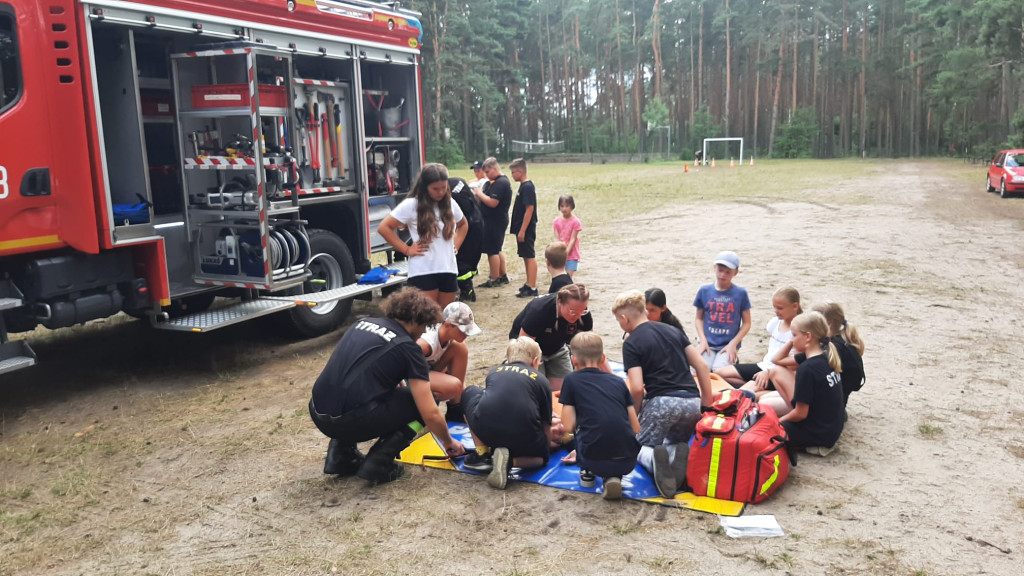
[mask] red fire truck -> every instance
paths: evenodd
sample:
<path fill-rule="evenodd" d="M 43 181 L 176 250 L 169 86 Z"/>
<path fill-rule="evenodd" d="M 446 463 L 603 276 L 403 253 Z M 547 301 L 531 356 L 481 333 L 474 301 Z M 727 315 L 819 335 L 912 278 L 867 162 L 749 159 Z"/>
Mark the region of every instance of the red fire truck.
<path fill-rule="evenodd" d="M 300 335 L 313 336 L 335 329 L 348 315 L 353 298 L 369 298 L 373 289 L 391 290 L 405 280 L 401 273 L 380 285 L 357 285 L 358 275 L 371 269 L 371 255 L 390 250 L 375 228 L 405 192 L 424 161 L 419 69 L 420 22 L 394 2 L 343 0 L 0 0 L 0 359 L 0 373 L 34 365 L 36 358 L 26 339 L 8 339 L 9 333 L 62 328 L 123 312 L 150 320 L 156 328 L 200 332 L 271 314 Z"/>

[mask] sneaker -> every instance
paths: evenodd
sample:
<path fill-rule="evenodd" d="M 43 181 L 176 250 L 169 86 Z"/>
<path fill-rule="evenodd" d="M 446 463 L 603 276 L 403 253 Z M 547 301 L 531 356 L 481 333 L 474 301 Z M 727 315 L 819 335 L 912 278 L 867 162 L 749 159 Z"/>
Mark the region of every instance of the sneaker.
<path fill-rule="evenodd" d="M 493 279 L 489 279 L 478 286 L 484 288 L 494 288 L 500 286 L 502 283 L 500 279 L 497 278 Z"/>
<path fill-rule="evenodd" d="M 592 472 L 585 470 L 580 470 L 579 477 L 579 483 L 581 487 L 588 488 L 593 488 L 595 485 L 596 477 Z"/>
<path fill-rule="evenodd" d="M 667 499 L 673 499 L 676 492 L 677 486 L 675 475 L 671 466 L 670 457 L 666 446 L 662 445 L 654 446 L 653 453 L 653 475 L 655 484 L 661 496 Z"/>
<path fill-rule="evenodd" d="M 616 476 L 605 478 L 603 484 L 602 495 L 605 500 L 619 500 L 622 496 L 622 487 L 621 478 Z"/>
<path fill-rule="evenodd" d="M 805 448 L 805 452 L 815 455 L 823 457 L 827 456 L 834 451 L 835 447 L 824 447 L 819 446 L 815 447 L 809 447 Z"/>
<path fill-rule="evenodd" d="M 675 453 L 671 463 L 672 470 L 677 482 L 677 491 L 682 491 L 686 482 L 687 466 L 688 462 L 689 446 L 686 442 L 675 444 Z"/>
<path fill-rule="evenodd" d="M 497 280 L 499 284 L 507 285 L 511 283 L 506 273 L 497 279 Z"/>
<path fill-rule="evenodd" d="M 496 448 L 492 454 L 493 467 L 487 478 L 487 484 L 496 489 L 503 490 L 506 488 L 511 461 L 508 448 Z"/>
<path fill-rule="evenodd" d="M 466 469 L 483 473 L 490 473 L 493 467 L 492 458 L 490 453 L 481 455 L 479 452 L 473 451 L 466 456 L 463 462 L 463 467 Z"/>
<path fill-rule="evenodd" d="M 476 297 L 475 290 L 471 290 L 467 291 L 460 291 L 459 301 L 464 302 L 476 302 Z"/>
<path fill-rule="evenodd" d="M 531 298 L 536 297 L 540 294 L 537 288 L 531 288 L 525 284 L 520 289 L 516 296 L 518 298 Z"/>

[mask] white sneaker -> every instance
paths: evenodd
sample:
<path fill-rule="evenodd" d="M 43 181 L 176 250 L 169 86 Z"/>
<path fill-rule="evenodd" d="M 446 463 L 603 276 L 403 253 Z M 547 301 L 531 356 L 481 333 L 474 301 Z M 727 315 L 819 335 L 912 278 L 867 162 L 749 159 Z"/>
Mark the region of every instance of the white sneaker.
<path fill-rule="evenodd" d="M 602 495 L 605 500 L 619 500 L 622 496 L 622 485 L 620 477 L 614 476 L 616 477 L 608 477 L 604 479 L 602 491 Z"/>
<path fill-rule="evenodd" d="M 827 456 L 832 453 L 835 449 L 835 447 L 824 447 L 818 446 L 816 447 L 809 447 L 805 448 L 806 452 L 812 454 L 823 457 Z"/>

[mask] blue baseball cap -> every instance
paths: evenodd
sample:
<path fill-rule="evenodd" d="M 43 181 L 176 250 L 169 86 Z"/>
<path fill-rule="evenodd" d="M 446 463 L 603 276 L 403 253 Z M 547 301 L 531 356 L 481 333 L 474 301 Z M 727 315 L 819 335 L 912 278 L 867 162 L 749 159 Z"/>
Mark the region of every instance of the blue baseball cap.
<path fill-rule="evenodd" d="M 733 270 L 738 269 L 740 264 L 738 255 L 734 252 L 730 251 L 725 251 L 718 254 L 714 262 L 714 263 L 723 265 Z"/>

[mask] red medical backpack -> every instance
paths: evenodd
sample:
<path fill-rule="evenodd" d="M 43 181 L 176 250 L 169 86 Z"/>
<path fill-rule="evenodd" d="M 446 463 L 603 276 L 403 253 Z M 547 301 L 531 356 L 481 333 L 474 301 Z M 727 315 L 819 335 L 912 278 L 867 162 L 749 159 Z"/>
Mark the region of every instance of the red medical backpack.
<path fill-rule="evenodd" d="M 698 423 L 690 445 L 687 470 L 687 482 L 694 494 L 739 502 L 756 503 L 763 501 L 783 484 L 788 476 L 790 461 L 786 449 L 787 435 L 772 407 L 756 404 L 737 390 L 725 390 L 720 393 Z"/>

